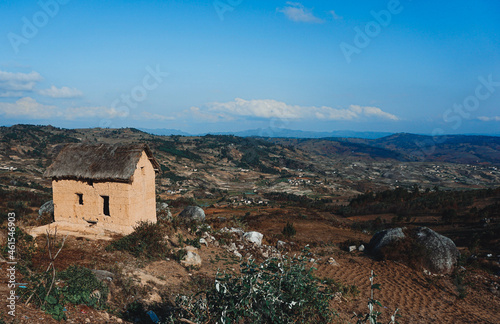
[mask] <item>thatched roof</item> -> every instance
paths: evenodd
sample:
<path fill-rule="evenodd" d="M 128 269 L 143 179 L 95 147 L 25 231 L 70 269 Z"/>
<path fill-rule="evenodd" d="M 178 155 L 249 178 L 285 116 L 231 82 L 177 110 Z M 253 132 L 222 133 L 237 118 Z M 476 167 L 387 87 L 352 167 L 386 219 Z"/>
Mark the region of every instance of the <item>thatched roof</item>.
<path fill-rule="evenodd" d="M 143 151 L 147 154 L 152 164 L 154 169 L 158 172 L 160 168 L 159 164 L 154 158 L 151 151 L 147 145 L 143 144 L 67 144 L 60 152 L 52 164 L 46 171 L 43 176 L 58 180 L 63 179 L 70 179 L 100 181 L 121 181 L 130 182 Z"/>

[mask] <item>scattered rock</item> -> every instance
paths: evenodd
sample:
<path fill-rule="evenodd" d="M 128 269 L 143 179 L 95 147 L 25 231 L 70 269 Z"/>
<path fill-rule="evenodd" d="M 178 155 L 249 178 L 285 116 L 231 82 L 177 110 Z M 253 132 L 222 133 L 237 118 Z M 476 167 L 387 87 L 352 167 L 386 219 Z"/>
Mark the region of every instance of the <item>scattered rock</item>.
<path fill-rule="evenodd" d="M 326 262 L 330 265 L 335 266 L 339 266 L 339 265 L 333 257 L 330 257 L 328 261 Z"/>
<path fill-rule="evenodd" d="M 241 259 L 243 256 L 237 251 L 232 252 L 239 258 Z"/>
<path fill-rule="evenodd" d="M 278 240 L 276 244 L 276 248 L 280 250 L 282 250 L 286 249 L 287 243 L 283 241 L 279 240 Z"/>
<path fill-rule="evenodd" d="M 258 232 L 253 231 L 249 232 L 246 232 L 243 236 L 243 237 L 246 241 L 254 244 L 257 246 L 261 246 L 262 242 L 263 234 L 262 234 Z"/>
<path fill-rule="evenodd" d="M 112 281 L 114 277 L 114 274 L 108 271 L 104 270 L 91 270 L 97 278 L 98 279 L 102 281 L 106 280 L 108 281 Z"/>
<path fill-rule="evenodd" d="M 201 208 L 197 206 L 188 206 L 177 216 L 190 221 L 204 221 L 205 219 L 205 214 L 202 208 Z"/>
<path fill-rule="evenodd" d="M 365 247 L 363 244 L 358 247 L 358 251 L 363 252 L 364 252 L 365 248 Z"/>
<path fill-rule="evenodd" d="M 52 214 L 53 216 L 54 210 L 54 205 L 52 200 L 45 202 L 39 209 L 39 216 L 41 216 L 46 213 Z"/>
<path fill-rule="evenodd" d="M 184 267 L 201 267 L 202 263 L 202 260 L 199 254 L 197 253 L 198 249 L 195 249 L 197 248 L 190 246 L 188 246 L 184 249 L 186 250 L 186 254 L 180 262 Z"/>
<path fill-rule="evenodd" d="M 348 247 L 349 251 L 349 252 L 353 252 L 357 250 L 357 247 L 354 245 Z"/>
<path fill-rule="evenodd" d="M 171 221 L 173 217 L 169 207 L 167 203 L 162 203 L 158 202 L 157 205 L 156 211 L 157 213 L 157 219 L 160 220 Z"/>
<path fill-rule="evenodd" d="M 202 238 L 199 239 L 200 246 L 202 244 L 206 244 L 204 245 L 208 246 L 208 243 L 206 239 L 202 237 Z"/>
<path fill-rule="evenodd" d="M 207 241 L 205 242 L 211 243 L 215 241 L 215 237 L 214 237 L 207 232 L 203 232 L 202 237 L 203 238 Z"/>
<path fill-rule="evenodd" d="M 220 230 L 222 232 L 227 232 L 231 233 L 236 234 L 240 237 L 242 237 L 244 235 L 244 231 L 241 229 L 232 227 L 230 228 L 225 227 Z"/>
<path fill-rule="evenodd" d="M 237 251 L 237 248 L 235 243 L 233 242 L 232 241 L 229 245 L 229 246 L 226 247 L 227 250 L 231 252 L 233 251 Z"/>
<path fill-rule="evenodd" d="M 342 292 L 337 292 L 333 294 L 334 298 L 334 301 L 339 303 L 342 302 Z"/>

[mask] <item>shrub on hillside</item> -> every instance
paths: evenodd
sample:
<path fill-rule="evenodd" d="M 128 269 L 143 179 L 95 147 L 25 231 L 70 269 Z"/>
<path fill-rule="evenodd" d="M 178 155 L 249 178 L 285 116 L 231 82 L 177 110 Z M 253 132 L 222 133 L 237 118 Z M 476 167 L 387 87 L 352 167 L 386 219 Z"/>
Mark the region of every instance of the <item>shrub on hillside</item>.
<path fill-rule="evenodd" d="M 177 296 L 176 304 L 169 318 L 170 323 L 185 319 L 199 323 L 211 322 L 224 323 L 326 323 L 332 320 L 334 313 L 329 307 L 329 302 L 332 297 L 331 292 L 321 286 L 320 280 L 314 277 L 312 273 L 314 269 L 307 266 L 307 260 L 303 257 L 293 257 L 295 258 L 269 259 L 258 265 L 252 261 L 241 264 L 241 275 L 227 274 L 218 274 L 214 284 L 207 290 L 192 296 Z"/>
<path fill-rule="evenodd" d="M 134 227 L 134 231 L 130 234 L 119 239 L 110 244 L 106 249 L 109 251 L 116 250 L 126 251 L 138 258 L 156 259 L 164 257 L 168 254 L 169 251 L 164 239 L 165 234 L 163 229 L 160 224 L 149 222 L 141 222 Z"/>
<path fill-rule="evenodd" d="M 296 230 L 293 224 L 294 223 L 287 222 L 287 223 L 284 228 L 283 227 L 282 233 L 285 237 L 290 238 L 296 235 Z"/>
<path fill-rule="evenodd" d="M 59 273 L 58 278 L 64 280 L 65 284 L 61 289 L 64 296 L 64 301 L 77 305 L 82 304 L 100 309 L 101 309 L 105 306 L 109 290 L 109 289 L 104 283 L 100 281 L 90 269 L 76 265 L 72 265 L 65 270 Z"/>
<path fill-rule="evenodd" d="M 21 299 L 26 302 L 31 302 L 43 310 L 57 320 L 66 319 L 64 307 L 67 303 L 78 305 L 85 305 L 99 309 L 103 309 L 106 305 L 109 289 L 105 284 L 98 280 L 92 271 L 84 267 L 72 265 L 67 269 L 59 273 L 53 272 L 36 273 L 27 278 L 29 288 L 21 293 Z M 57 280 L 62 282 L 62 284 L 55 285 L 53 281 Z"/>

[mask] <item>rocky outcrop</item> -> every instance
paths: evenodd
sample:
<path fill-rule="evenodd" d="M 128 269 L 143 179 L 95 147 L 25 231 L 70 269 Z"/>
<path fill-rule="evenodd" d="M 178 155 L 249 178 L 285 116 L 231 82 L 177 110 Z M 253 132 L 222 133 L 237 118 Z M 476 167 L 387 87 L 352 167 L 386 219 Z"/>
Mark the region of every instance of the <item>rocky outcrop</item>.
<path fill-rule="evenodd" d="M 372 238 L 368 246 L 368 252 L 376 258 L 402 261 L 411 265 L 421 267 L 433 273 L 440 274 L 444 274 L 451 273 L 456 265 L 459 255 L 458 249 L 452 240 L 426 227 L 420 227 L 411 229 L 397 228 L 381 231 L 375 234 Z"/>
<path fill-rule="evenodd" d="M 188 206 L 177 216 L 181 218 L 188 221 L 198 221 L 203 222 L 205 219 L 205 214 L 202 208 L 201 208 L 197 206 Z"/>
<path fill-rule="evenodd" d="M 368 246 L 371 253 L 377 256 L 381 255 L 381 249 L 389 245 L 395 244 L 398 241 L 406 237 L 404 233 L 402 228 L 393 228 L 377 232 L 370 241 Z"/>
<path fill-rule="evenodd" d="M 251 232 L 246 232 L 243 236 L 244 240 L 257 246 L 260 247 L 262 243 L 263 236 L 264 235 L 258 232 L 253 231 Z"/>
<path fill-rule="evenodd" d="M 199 250 L 194 247 L 190 246 L 185 247 L 186 253 L 185 255 L 180 262 L 183 266 L 188 268 L 191 267 L 199 268 L 202 264 L 202 260 L 200 256 L 197 251 Z"/>
<path fill-rule="evenodd" d="M 432 230 L 426 227 L 420 227 L 415 232 L 417 244 L 421 245 L 425 248 L 427 252 L 425 260 L 425 265 L 430 272 L 437 273 L 451 273 L 456 265 L 459 256 L 459 252 L 454 242 L 449 238 L 439 234 Z"/>
<path fill-rule="evenodd" d="M 90 270 L 93 272 L 97 279 L 101 280 L 102 281 L 106 280 L 108 281 L 112 281 L 114 277 L 114 274 L 111 272 L 104 270 Z"/>
<path fill-rule="evenodd" d="M 171 221 L 172 219 L 172 214 L 169 207 L 167 203 L 162 202 L 158 202 L 156 207 L 157 217 L 158 220 Z"/>
<path fill-rule="evenodd" d="M 42 215 L 47 213 L 48 214 L 54 214 L 54 204 L 52 200 L 45 202 L 39 209 L 39 216 L 43 216 Z"/>

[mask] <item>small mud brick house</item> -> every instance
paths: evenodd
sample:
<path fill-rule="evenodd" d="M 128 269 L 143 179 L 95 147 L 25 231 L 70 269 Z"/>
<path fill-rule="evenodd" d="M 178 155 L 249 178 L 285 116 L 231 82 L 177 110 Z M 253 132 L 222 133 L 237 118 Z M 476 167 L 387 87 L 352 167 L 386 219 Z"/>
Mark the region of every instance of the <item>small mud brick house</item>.
<path fill-rule="evenodd" d="M 149 221 L 156 222 L 156 206 L 155 177 L 160 168 L 159 164 L 154 158 L 148 146 L 144 144 L 68 144 L 60 152 L 54 161 L 43 175 L 52 179 L 54 210 L 54 218 L 56 222 L 67 222 L 77 224 L 92 225 L 115 232 L 126 234 L 132 231 L 138 221 Z"/>

